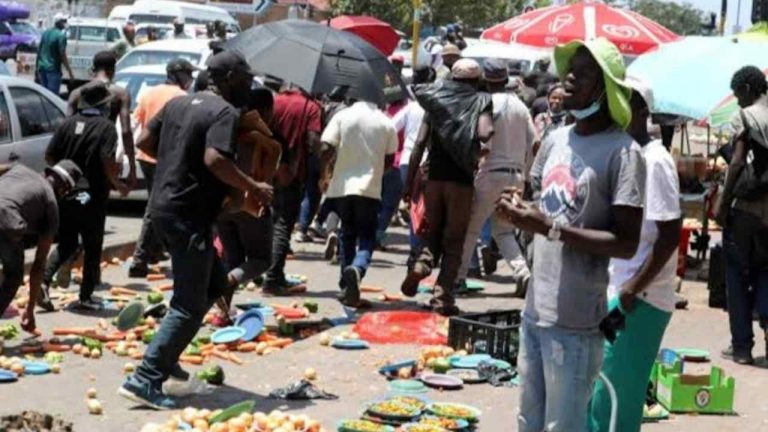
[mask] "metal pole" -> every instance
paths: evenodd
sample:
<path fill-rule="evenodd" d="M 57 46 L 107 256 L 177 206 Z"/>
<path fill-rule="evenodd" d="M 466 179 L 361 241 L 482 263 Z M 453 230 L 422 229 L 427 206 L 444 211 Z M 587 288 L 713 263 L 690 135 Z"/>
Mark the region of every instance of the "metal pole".
<path fill-rule="evenodd" d="M 422 0 L 413 0 L 414 13 L 413 18 L 412 43 L 412 55 L 411 68 L 415 69 L 417 64 L 420 39 L 421 15 Z"/>

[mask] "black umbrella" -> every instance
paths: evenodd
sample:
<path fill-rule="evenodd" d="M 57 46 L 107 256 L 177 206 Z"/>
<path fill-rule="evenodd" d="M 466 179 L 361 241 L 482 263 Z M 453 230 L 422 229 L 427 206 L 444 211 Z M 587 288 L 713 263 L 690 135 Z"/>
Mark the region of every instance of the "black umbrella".
<path fill-rule="evenodd" d="M 236 50 L 243 54 L 250 65 L 256 71 L 277 77 L 298 86 L 311 93 L 328 93 L 337 86 L 349 86 L 348 96 L 380 105 L 405 98 L 407 93 L 397 72 L 383 54 L 367 42 L 353 34 L 337 30 L 324 25 L 302 20 L 287 20 L 255 26 L 225 43 L 225 48 Z"/>

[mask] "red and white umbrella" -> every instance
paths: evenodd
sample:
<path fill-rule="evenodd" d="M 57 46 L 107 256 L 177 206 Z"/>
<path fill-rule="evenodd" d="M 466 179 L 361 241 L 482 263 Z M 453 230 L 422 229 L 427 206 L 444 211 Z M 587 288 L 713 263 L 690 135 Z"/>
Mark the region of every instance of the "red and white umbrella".
<path fill-rule="evenodd" d="M 624 55 L 639 55 L 664 43 L 678 40 L 679 36 L 661 25 L 635 12 L 609 6 L 601 2 L 588 0 L 583 2 L 560 6 L 554 6 L 538 9 L 521 15 L 499 24 L 484 31 L 480 38 L 508 43 L 513 42 L 540 47 L 552 47 L 575 40 L 588 40 L 600 37 L 605 37 L 614 43 Z"/>

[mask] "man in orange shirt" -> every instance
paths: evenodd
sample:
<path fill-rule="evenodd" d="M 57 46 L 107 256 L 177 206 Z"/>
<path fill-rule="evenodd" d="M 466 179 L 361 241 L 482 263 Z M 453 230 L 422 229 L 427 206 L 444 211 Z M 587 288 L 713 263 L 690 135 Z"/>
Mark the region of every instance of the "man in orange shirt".
<path fill-rule="evenodd" d="M 186 95 L 194 80 L 192 75 L 196 68 L 186 60 L 178 58 L 167 64 L 167 80 L 165 84 L 155 86 L 144 92 L 138 101 L 134 116 L 139 126 L 144 130 L 154 116 L 161 111 L 168 101 L 176 97 Z M 129 270 L 129 278 L 142 278 L 147 276 L 149 263 L 158 259 L 162 248 L 153 231 L 151 221 L 147 212 L 145 212 L 140 236 L 137 242 L 131 266 Z M 156 160 L 138 149 L 136 158 L 142 170 L 147 186 L 148 195 L 151 194 L 155 170 Z"/>

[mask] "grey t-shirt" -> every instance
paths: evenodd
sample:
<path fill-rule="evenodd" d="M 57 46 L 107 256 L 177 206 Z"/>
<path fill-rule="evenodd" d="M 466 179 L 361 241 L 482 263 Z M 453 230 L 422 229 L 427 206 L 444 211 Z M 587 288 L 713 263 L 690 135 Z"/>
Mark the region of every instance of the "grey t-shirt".
<path fill-rule="evenodd" d="M 640 146 L 628 135 L 616 127 L 591 136 L 579 136 L 570 125 L 554 131 L 545 139 L 534 163 L 531 174 L 534 195 L 539 197 L 540 208 L 549 217 L 563 225 L 596 230 L 608 230 L 613 226 L 612 206 L 642 207 L 644 203 L 645 168 Z M 534 259 L 532 289 L 528 292 L 524 316 L 541 326 L 556 326 L 572 330 L 595 331 L 607 312 L 606 290 L 609 280 L 608 268 L 609 257 L 589 254 L 558 241 L 550 241 L 544 236 L 536 235 L 534 242 Z"/>
<path fill-rule="evenodd" d="M 36 234 L 46 236 L 54 236 L 58 229 L 59 216 L 56 198 L 53 189 L 46 179 L 36 172 L 21 164 L 14 164 L 10 170 L 0 176 L 0 233 L 9 240 L 18 242 L 24 234 Z"/>

